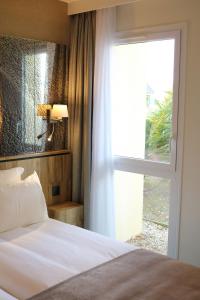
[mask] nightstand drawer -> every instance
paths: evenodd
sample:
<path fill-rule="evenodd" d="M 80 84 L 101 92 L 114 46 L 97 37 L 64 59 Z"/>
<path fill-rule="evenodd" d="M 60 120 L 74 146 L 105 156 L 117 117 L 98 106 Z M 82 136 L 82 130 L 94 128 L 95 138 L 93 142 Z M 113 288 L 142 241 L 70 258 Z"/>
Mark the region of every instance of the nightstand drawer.
<path fill-rule="evenodd" d="M 79 226 L 79 227 L 83 227 L 83 216 L 84 214 L 83 209 L 83 205 L 79 204 L 70 201 L 61 204 L 49 206 L 48 209 L 49 217 L 69 224 Z"/>

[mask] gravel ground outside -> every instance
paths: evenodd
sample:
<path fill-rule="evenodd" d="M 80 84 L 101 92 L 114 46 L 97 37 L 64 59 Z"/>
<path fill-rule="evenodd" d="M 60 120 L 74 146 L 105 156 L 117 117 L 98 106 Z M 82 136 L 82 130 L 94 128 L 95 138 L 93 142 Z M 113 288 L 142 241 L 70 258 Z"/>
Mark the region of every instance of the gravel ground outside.
<path fill-rule="evenodd" d="M 137 246 L 141 248 L 143 248 L 159 253 L 166 255 L 167 254 L 168 234 L 168 228 L 156 224 L 152 222 L 147 221 L 143 221 L 143 233 L 140 235 L 134 238 L 129 240 L 128 243 L 132 243 Z"/>

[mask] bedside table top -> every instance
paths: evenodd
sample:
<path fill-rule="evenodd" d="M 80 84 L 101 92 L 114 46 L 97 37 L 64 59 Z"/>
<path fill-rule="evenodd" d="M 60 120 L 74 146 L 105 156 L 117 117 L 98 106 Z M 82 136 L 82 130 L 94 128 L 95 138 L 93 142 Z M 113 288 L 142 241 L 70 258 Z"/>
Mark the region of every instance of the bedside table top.
<path fill-rule="evenodd" d="M 52 205 L 47 207 L 49 208 L 47 209 L 54 210 L 60 210 L 70 208 L 68 209 L 72 208 L 81 207 L 84 205 L 75 202 L 69 201 L 68 201 L 61 203 Z"/>

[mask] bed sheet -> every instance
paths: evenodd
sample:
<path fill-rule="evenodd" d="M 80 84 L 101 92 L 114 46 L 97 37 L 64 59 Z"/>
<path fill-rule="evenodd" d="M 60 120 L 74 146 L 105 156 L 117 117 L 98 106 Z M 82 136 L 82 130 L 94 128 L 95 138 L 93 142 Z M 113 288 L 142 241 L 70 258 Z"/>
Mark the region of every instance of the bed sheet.
<path fill-rule="evenodd" d="M 24 300 L 58 283 L 96 266 L 135 249 L 133 245 L 128 244 L 113 240 L 87 230 L 60 222 L 50 219 L 43 223 L 37 224 L 22 228 L 18 228 L 14 230 L 0 234 L 0 288 L 19 300 Z"/>
<path fill-rule="evenodd" d="M 10 295 L 4 291 L 0 289 L 0 300 L 18 300 L 18 299 Z"/>

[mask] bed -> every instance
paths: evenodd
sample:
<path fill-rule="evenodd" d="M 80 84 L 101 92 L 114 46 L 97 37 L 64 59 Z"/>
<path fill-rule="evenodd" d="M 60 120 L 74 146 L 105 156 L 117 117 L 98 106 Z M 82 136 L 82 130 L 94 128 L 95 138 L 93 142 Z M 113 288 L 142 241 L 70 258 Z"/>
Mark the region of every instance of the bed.
<path fill-rule="evenodd" d="M 108 239 L 102 236 L 74 226 L 66 224 L 50 219 L 42 223 L 16 229 L 0 234 L 0 286 L 4 291 L 18 299 L 27 299 L 36 294 L 69 278 L 130 251 L 134 249 L 133 246 Z"/>
<path fill-rule="evenodd" d="M 27 299 L 40 300 L 122 300 L 130 299 L 139 300 L 200 300 L 200 269 L 180 263 L 169 258 L 147 251 L 138 249 L 131 245 L 107 238 L 98 234 L 70 225 L 59 222 L 48 218 L 45 201 L 39 179 L 36 173 L 21 181 L 21 174 L 23 170 L 18 168 L 18 173 L 14 173 L 14 177 L 8 174 L 0 172 L 0 300 L 23 300 Z"/>

